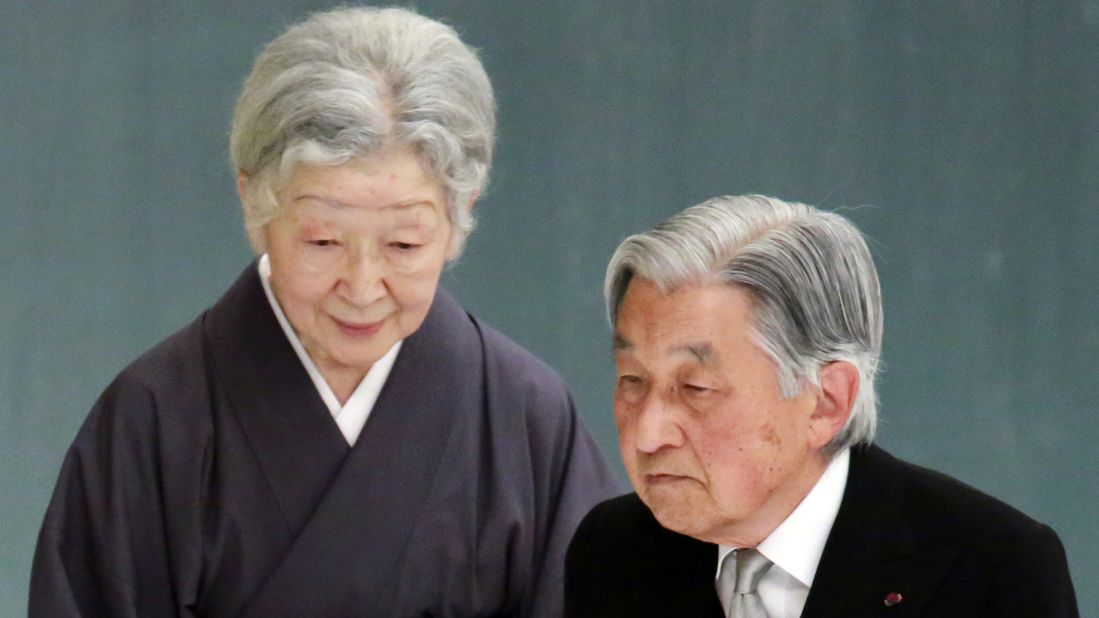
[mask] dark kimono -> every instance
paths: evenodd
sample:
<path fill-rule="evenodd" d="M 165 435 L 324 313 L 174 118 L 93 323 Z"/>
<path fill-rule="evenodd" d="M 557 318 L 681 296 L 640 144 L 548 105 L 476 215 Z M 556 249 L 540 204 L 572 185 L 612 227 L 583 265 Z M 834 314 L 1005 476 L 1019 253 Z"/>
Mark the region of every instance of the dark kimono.
<path fill-rule="evenodd" d="M 564 552 L 578 522 L 594 504 L 618 492 L 616 481 L 575 411 L 567 388 L 554 372 L 506 338 L 475 320 L 441 289 L 421 329 L 406 339 L 356 446 L 349 447 L 275 319 L 253 264 L 212 308 L 124 370 L 96 403 L 67 455 L 40 534 L 31 577 L 30 616 L 561 616 Z"/>

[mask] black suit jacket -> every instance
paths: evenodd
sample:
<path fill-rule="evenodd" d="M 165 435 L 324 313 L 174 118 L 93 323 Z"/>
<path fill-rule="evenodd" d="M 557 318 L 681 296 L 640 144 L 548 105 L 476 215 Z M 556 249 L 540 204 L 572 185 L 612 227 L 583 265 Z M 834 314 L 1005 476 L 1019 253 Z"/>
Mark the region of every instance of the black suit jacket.
<path fill-rule="evenodd" d="M 900 461 L 875 446 L 852 449 L 851 465 L 841 507 L 828 538 L 802 617 L 1027 616 L 1047 618 L 1079 616 L 1063 547 L 1053 530 L 1007 505 L 950 477 Z M 602 502 L 582 521 L 568 552 L 566 570 L 566 615 L 579 617 L 638 616 L 724 616 L 714 588 L 718 547 L 663 529 L 635 493 Z M 902 602 L 886 607 L 886 595 L 899 592 Z"/>

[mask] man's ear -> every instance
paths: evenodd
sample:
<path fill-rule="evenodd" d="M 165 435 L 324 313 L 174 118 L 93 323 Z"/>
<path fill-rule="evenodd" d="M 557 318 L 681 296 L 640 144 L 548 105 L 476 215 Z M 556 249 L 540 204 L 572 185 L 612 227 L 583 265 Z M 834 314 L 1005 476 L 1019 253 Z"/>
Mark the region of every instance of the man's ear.
<path fill-rule="evenodd" d="M 819 449 L 826 445 L 844 428 L 850 415 L 860 386 L 858 369 L 849 361 L 834 361 L 821 368 L 819 378 L 820 390 L 815 408 L 810 417 L 810 439 L 812 448 Z"/>

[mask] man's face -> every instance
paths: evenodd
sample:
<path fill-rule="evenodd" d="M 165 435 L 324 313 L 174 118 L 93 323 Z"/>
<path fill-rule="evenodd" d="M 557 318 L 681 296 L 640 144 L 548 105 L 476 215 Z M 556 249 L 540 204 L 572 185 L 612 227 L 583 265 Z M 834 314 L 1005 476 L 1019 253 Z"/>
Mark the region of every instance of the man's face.
<path fill-rule="evenodd" d="M 767 536 L 796 506 L 813 485 L 825 467 L 812 428 L 819 391 L 809 388 L 791 400 L 781 397 L 774 363 L 751 339 L 752 296 L 741 289 L 718 283 L 687 286 L 665 295 L 650 281 L 636 277 L 630 284 L 619 309 L 615 342 L 616 381 L 614 407 L 621 452 L 628 475 L 638 494 L 664 527 L 702 540 L 739 546 L 753 546 Z"/>

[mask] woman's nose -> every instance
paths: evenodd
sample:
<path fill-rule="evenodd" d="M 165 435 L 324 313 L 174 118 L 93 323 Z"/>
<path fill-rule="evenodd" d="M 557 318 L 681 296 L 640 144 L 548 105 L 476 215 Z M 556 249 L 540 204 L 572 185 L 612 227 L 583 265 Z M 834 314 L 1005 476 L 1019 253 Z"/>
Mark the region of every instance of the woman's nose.
<path fill-rule="evenodd" d="M 368 250 L 360 250 L 354 252 L 350 255 L 342 273 L 341 282 L 341 293 L 348 302 L 357 306 L 366 306 L 383 297 L 387 294 L 384 279 L 384 266 L 375 252 Z"/>

